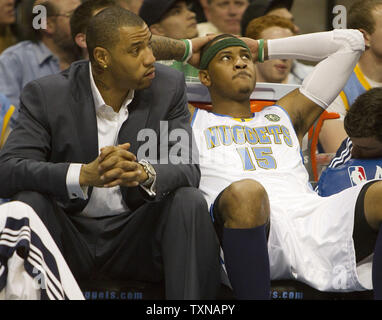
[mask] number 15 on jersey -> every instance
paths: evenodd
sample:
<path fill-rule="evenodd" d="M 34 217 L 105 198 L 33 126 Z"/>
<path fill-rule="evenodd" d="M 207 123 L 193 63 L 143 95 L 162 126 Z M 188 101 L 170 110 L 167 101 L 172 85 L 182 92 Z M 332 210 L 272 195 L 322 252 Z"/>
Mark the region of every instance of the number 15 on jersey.
<path fill-rule="evenodd" d="M 243 166 L 243 171 L 251 171 L 256 170 L 255 161 L 258 168 L 267 169 L 267 170 L 272 169 L 276 169 L 277 167 L 276 161 L 273 156 L 273 152 L 271 147 L 253 147 L 251 148 L 246 147 L 242 148 L 238 148 L 236 149 L 241 159 Z"/>

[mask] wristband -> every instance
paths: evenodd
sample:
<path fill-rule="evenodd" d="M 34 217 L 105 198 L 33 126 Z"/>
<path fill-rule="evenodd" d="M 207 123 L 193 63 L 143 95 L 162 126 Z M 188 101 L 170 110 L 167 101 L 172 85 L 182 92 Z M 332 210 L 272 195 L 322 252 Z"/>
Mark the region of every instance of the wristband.
<path fill-rule="evenodd" d="M 191 57 L 193 53 L 192 48 L 192 41 L 188 39 L 180 39 L 185 43 L 185 47 L 186 46 L 184 55 L 180 61 L 184 63 L 182 64 L 186 64 Z"/>
<path fill-rule="evenodd" d="M 258 41 L 259 45 L 258 50 L 258 61 L 260 62 L 264 62 L 264 39 L 259 39 Z"/>

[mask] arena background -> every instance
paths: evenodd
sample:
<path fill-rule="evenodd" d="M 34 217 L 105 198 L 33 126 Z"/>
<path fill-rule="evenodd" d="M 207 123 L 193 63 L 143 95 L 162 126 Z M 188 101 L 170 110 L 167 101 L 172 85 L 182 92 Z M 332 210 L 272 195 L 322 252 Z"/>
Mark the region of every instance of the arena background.
<path fill-rule="evenodd" d="M 335 16 L 332 12 L 333 8 L 337 5 L 344 5 L 348 10 L 354 1 L 355 0 L 294 0 L 294 4 L 292 8 L 292 12 L 295 18 L 295 22 L 300 28 L 302 33 L 307 33 L 323 31 L 332 29 L 332 21 Z"/>

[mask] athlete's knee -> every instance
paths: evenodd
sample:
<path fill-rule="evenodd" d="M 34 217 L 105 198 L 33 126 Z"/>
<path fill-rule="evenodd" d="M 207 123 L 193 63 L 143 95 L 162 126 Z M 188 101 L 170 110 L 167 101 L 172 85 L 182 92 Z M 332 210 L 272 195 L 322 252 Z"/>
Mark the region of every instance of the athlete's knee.
<path fill-rule="evenodd" d="M 250 179 L 245 179 L 243 180 L 237 181 L 233 183 L 225 190 L 224 195 L 227 201 L 231 205 L 236 207 L 245 206 L 255 206 L 264 201 L 268 199 L 267 193 L 264 187 L 258 182 L 254 180 Z"/>
<path fill-rule="evenodd" d="M 255 180 L 245 179 L 232 183 L 224 192 L 219 202 L 219 211 L 223 214 L 224 226 L 232 228 L 250 228 L 266 224 L 269 218 L 269 202 L 267 193 L 263 186 Z"/>

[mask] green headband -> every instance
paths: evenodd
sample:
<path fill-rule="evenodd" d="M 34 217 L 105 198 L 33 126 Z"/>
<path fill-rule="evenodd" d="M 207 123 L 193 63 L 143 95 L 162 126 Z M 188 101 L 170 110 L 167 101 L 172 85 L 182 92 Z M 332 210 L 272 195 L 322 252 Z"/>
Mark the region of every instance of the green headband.
<path fill-rule="evenodd" d="M 230 37 L 228 38 L 222 38 L 224 39 L 218 41 L 209 47 L 203 55 L 201 59 L 200 68 L 201 69 L 207 69 L 208 66 L 211 61 L 216 55 L 219 51 L 225 48 L 235 46 L 240 46 L 246 48 L 249 52 L 251 55 L 251 52 L 248 46 L 247 46 L 245 42 L 235 37 Z"/>

